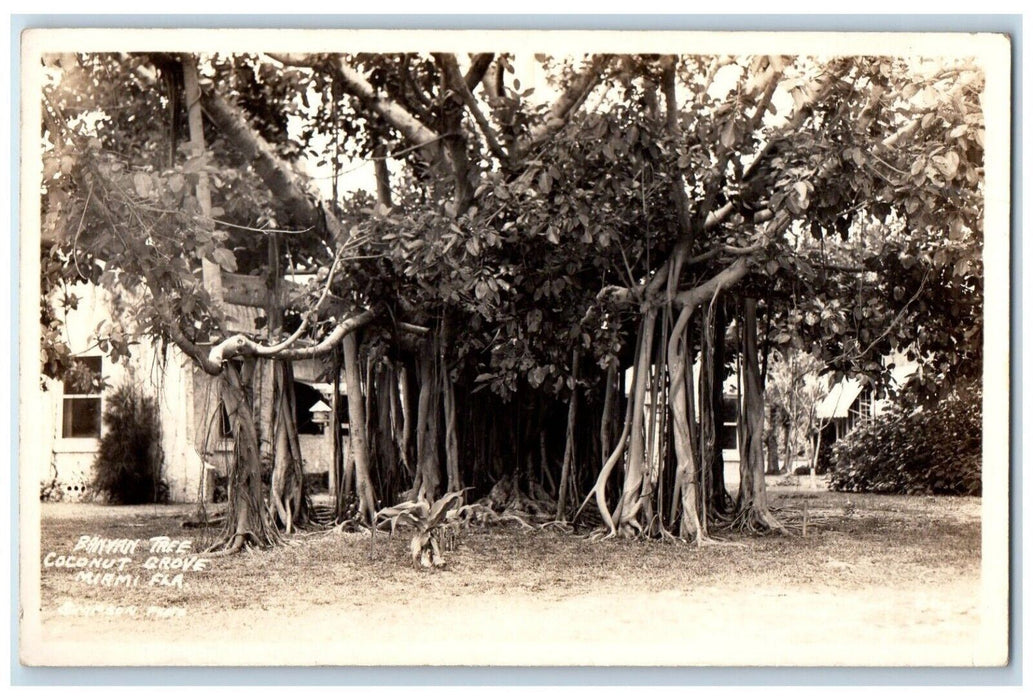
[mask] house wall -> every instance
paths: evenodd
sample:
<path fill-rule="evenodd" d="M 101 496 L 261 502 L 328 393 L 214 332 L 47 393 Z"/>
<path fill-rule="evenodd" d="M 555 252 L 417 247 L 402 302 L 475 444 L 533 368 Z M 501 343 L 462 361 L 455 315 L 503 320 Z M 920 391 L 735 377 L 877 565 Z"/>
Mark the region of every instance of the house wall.
<path fill-rule="evenodd" d="M 115 363 L 105 356 L 102 360 L 102 374 L 108 386 L 101 394 L 101 410 L 102 414 L 112 393 L 126 380 L 133 381 L 157 402 L 161 429 L 161 443 L 164 456 L 163 473 L 172 502 L 196 501 L 203 463 L 192 444 L 190 418 L 193 401 L 192 365 L 178 350 L 170 349 L 166 357 L 146 341 L 132 347 L 132 358 Z M 45 380 L 46 390 L 40 393 L 40 413 L 32 419 L 38 421 L 37 435 L 42 444 L 38 453 L 50 457 L 40 467 L 40 483 L 59 491 L 61 500 L 81 500 L 88 492 L 100 443 L 100 438 L 67 438 L 62 436 L 64 393 L 62 382 Z M 102 355 L 95 345 L 95 333 L 99 323 L 111 316 L 108 293 L 88 285 L 76 285 L 71 290 L 80 300 L 75 310 L 70 310 L 65 319 L 65 339 L 73 353 L 82 356 Z M 101 424 L 101 437 L 107 433 L 108 427 Z"/>
<path fill-rule="evenodd" d="M 327 426 L 322 434 L 300 434 L 299 439 L 302 456 L 304 474 L 329 473 L 333 460 L 333 450 L 331 428 Z M 311 359 L 295 362 L 293 369 L 296 382 L 308 383 L 310 386 L 318 383 L 322 390 L 320 394 L 322 400 L 329 405 L 332 388 L 326 381 L 327 367 L 321 360 Z M 298 405 L 300 410 L 307 410 L 308 406 Z M 341 382 L 342 390 L 345 383 Z"/>
<path fill-rule="evenodd" d="M 158 378 L 156 393 L 159 407 L 159 419 L 162 427 L 163 467 L 163 476 L 169 488 L 169 499 L 174 502 L 196 502 L 201 497 L 211 499 L 211 484 L 202 485 L 202 475 L 205 471 L 203 459 L 194 446 L 193 437 L 196 433 L 192 422 L 195 366 L 177 349 L 172 349 L 165 367 L 164 375 Z"/>
<path fill-rule="evenodd" d="M 329 472 L 332 462 L 332 448 L 329 427 L 324 435 L 298 435 L 302 454 L 304 474 Z"/>

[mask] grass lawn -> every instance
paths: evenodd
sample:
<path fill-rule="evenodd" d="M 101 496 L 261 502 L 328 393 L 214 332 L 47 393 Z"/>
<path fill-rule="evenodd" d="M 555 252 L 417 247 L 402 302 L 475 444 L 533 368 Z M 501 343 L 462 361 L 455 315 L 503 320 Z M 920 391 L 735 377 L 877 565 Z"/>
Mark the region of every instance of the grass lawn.
<path fill-rule="evenodd" d="M 705 547 L 646 541 L 590 541 L 582 535 L 504 527 L 466 530 L 444 569 L 423 572 L 409 567 L 406 536 L 379 536 L 371 561 L 369 535 L 318 532 L 295 536 L 288 546 L 211 560 L 205 570 L 184 573 L 181 586 L 149 585 L 148 554 L 138 550 L 127 569 L 140 574 L 138 586 L 103 586 L 77 580 L 77 570 L 42 566 L 48 553 L 68 554 L 82 535 L 145 540 L 150 537 L 193 538 L 193 556 L 201 543 L 199 531 L 179 526 L 189 507 L 119 507 L 44 503 L 41 536 L 41 607 L 35 661 L 101 664 L 415 664 L 880 665 L 971 665 L 980 629 L 980 499 L 882 496 L 773 488 L 772 495 L 781 515 L 794 526 L 794 535 L 741 538 L 722 533 L 723 543 Z M 800 528 L 805 504 L 809 518 L 806 538 Z"/>

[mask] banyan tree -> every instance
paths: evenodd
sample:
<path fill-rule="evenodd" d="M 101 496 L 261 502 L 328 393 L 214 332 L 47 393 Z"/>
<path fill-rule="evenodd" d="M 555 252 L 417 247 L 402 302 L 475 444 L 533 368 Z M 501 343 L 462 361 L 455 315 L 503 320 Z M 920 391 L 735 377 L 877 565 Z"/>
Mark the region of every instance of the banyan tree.
<path fill-rule="evenodd" d="M 154 54 L 57 56 L 43 98 L 43 137 L 58 166 L 43 190 L 45 256 L 76 263 L 54 266 L 44 286 L 70 278 L 145 290 L 143 332 L 180 348 L 220 386 L 236 443 L 225 545 L 270 544 L 306 518 L 291 386 L 291 362 L 319 357 L 333 382 L 344 383 L 351 429 L 335 460 L 337 515 L 369 523 L 381 507 L 467 489 L 467 498 L 521 503 L 554 521 L 590 520 L 608 535 L 668 536 L 703 542 L 715 526 L 782 532 L 764 489 L 765 371 L 773 349 L 806 349 L 830 372 L 881 376 L 881 356 L 905 349 L 937 373 L 980 372 L 983 125 L 981 69 L 972 63 L 862 57 L 611 55 L 525 57 L 507 54 Z M 737 420 L 741 483 L 735 495 L 726 488 L 718 432 L 728 419 Z M 234 334 L 224 322 L 227 302 L 262 309 L 263 329 Z M 343 187 L 343 177 L 357 164 L 372 163 L 369 191 Z M 734 375 L 741 408 L 723 416 L 722 385 Z M 270 436 L 272 478 L 262 483 L 259 434 Z M 258 377 L 273 389 L 255 400 Z M 305 284 L 285 272 L 307 270 Z"/>

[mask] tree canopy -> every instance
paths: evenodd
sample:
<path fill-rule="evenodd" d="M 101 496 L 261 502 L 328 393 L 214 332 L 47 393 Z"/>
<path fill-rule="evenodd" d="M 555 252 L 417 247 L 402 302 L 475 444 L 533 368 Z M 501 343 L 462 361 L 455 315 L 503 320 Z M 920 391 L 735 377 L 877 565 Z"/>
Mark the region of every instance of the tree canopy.
<path fill-rule="evenodd" d="M 689 368 L 735 334 L 721 358 L 764 363 L 770 351 L 807 351 L 827 372 L 865 375 L 880 385 L 889 375 L 883 358 L 900 351 L 920 365 L 915 381 L 930 397 L 981 371 L 984 189 L 984 73 L 976 62 L 859 56 L 820 60 L 804 56 L 536 55 L 530 77 L 516 72 L 532 64 L 509 54 L 245 54 L 196 56 L 157 54 L 48 55 L 44 100 L 43 290 L 80 278 L 108 287 L 146 290 L 137 331 L 179 347 L 213 375 L 233 356 L 291 359 L 336 353 L 343 338 L 362 328 L 359 353 L 378 362 L 408 364 L 429 406 L 442 400 L 444 428 L 410 427 L 419 444 L 412 471 L 380 478 L 378 498 L 390 500 L 403 481 L 433 497 L 439 485 L 437 451 L 446 457 L 449 489 L 469 482 L 486 488 L 504 476 L 548 484 L 554 498 L 571 478 L 573 498 L 594 495 L 610 532 L 662 532 L 680 518 L 682 536 L 705 536 L 705 523 L 687 524 L 708 453 L 704 418 Z M 285 319 L 246 337 L 228 332 L 224 302 L 287 310 Z M 522 407 L 488 438 L 478 438 L 474 415 L 463 428 L 448 427 L 458 398 L 460 415 L 479 407 L 501 417 L 507 404 Z M 52 316 L 44 319 L 44 374 L 60 374 L 71 365 Z M 340 188 L 341 174 L 363 162 L 373 163 L 376 180 L 367 191 Z M 101 332 L 103 348 L 116 358 L 129 352 L 129 333 L 115 320 Z M 547 453 L 570 441 L 580 470 L 554 475 Z M 548 426 L 580 395 L 588 402 L 564 438 Z M 190 128 L 190 80 L 196 82 L 202 131 Z M 617 502 L 605 490 L 618 461 L 626 474 Z M 614 398 L 624 369 L 637 368 L 627 399 Z M 374 463 L 399 438 L 372 438 Z M 525 465 L 539 458 L 534 432 L 542 436 L 538 478 Z M 221 268 L 219 294 L 202 271 Z M 649 460 L 672 464 L 667 472 L 641 468 Z M 642 412 L 646 404 L 667 408 L 654 419 Z M 759 526 L 774 527 L 759 499 Z M 301 285 L 286 272 L 309 273 Z M 503 457 L 506 440 L 521 445 Z M 740 495 L 739 511 L 756 507 Z"/>

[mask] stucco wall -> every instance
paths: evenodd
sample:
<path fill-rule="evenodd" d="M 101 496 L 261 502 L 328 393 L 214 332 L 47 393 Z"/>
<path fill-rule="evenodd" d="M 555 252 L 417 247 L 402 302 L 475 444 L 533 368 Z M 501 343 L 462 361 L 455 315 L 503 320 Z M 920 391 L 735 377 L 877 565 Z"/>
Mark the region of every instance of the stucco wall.
<path fill-rule="evenodd" d="M 116 363 L 103 357 L 102 372 L 108 388 L 101 393 L 101 412 L 106 408 L 107 400 L 115 389 L 127 380 L 133 381 L 158 404 L 162 446 L 164 455 L 163 476 L 169 488 L 170 499 L 175 502 L 191 502 L 197 499 L 203 462 L 193 446 L 191 418 L 194 403 L 193 366 L 178 350 L 172 349 L 164 357 L 150 343 L 142 342 L 133 346 L 131 359 Z M 40 414 L 30 418 L 38 422 L 38 429 L 33 431 L 42 444 L 36 453 L 49 456 L 39 464 L 40 485 L 53 484 L 63 500 L 79 500 L 87 493 L 100 440 L 96 438 L 62 438 L 63 388 L 61 383 L 48 380 L 39 397 Z M 99 355 L 94 335 L 99 323 L 111 315 L 106 293 L 85 285 L 77 285 L 72 290 L 80 299 L 77 309 L 67 314 L 65 326 L 66 341 L 73 353 L 85 356 Z M 105 435 L 109 428 L 102 424 L 101 435 Z"/>

